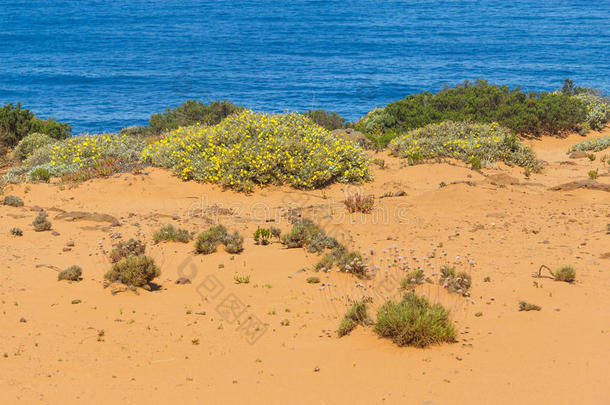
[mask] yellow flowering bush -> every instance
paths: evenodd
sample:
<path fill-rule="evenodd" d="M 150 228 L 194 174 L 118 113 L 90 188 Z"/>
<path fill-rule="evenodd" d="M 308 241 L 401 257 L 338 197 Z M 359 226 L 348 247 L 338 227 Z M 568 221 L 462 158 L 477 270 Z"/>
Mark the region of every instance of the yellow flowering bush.
<path fill-rule="evenodd" d="M 256 185 L 287 183 L 296 188 L 311 189 L 324 186 L 333 182 L 348 182 L 359 183 L 370 178 L 367 157 L 359 146 L 354 143 L 333 137 L 328 131 L 301 115 L 295 113 L 277 114 L 266 114 L 246 110 L 231 116 L 215 126 L 198 125 L 179 128 L 147 146 L 142 153 L 142 157 L 154 165 L 171 169 L 185 180 L 195 180 L 220 184 L 227 187 L 245 191 L 250 190 Z"/>
<path fill-rule="evenodd" d="M 115 161 L 119 165 L 131 162 L 139 161 L 141 152 L 146 142 L 139 138 L 112 134 L 100 134 L 98 135 L 82 135 L 44 145 L 36 149 L 27 157 L 22 166 L 13 168 L 8 172 L 5 179 L 11 182 L 23 181 L 28 175 L 40 168 L 45 168 L 52 176 L 63 176 L 85 170 L 98 168 L 102 165 L 106 165 L 109 160 Z"/>
<path fill-rule="evenodd" d="M 512 132 L 496 123 L 486 124 L 480 124 L 468 122 L 458 122 L 446 121 L 439 124 L 432 124 L 409 132 L 392 140 L 389 146 L 391 153 L 396 156 L 407 158 L 410 164 L 416 164 L 426 160 L 438 158 L 454 158 L 470 163 L 479 162 L 484 166 L 488 166 L 498 161 L 502 161 L 510 165 L 522 166 L 535 171 L 540 169 L 541 165 L 531 148 L 524 146 Z"/>

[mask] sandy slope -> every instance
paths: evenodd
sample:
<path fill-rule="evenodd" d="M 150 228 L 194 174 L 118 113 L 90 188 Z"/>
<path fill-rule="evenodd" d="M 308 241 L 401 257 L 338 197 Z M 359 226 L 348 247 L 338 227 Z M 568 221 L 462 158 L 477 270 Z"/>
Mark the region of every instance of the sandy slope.
<path fill-rule="evenodd" d="M 336 404 L 413 403 L 434 404 L 509 403 L 602 404 L 610 398 L 608 376 L 610 357 L 610 237 L 605 230 L 610 221 L 610 193 L 596 190 L 550 191 L 548 187 L 585 178 L 589 169 L 602 167 L 600 160 L 568 159 L 566 149 L 583 138 L 575 135 L 564 139 L 547 139 L 531 142 L 540 157 L 549 163 L 544 172 L 526 179 L 522 169 L 505 167 L 478 173 L 460 164 L 435 164 L 401 168 L 399 159 L 385 158 L 389 168 L 375 170 L 375 181 L 361 188 L 378 197 L 389 191 L 405 190 L 406 196 L 377 198 L 375 213 L 347 215 L 341 201 L 355 187 L 339 185 L 307 193 L 271 186 L 248 196 L 201 184 L 183 182 L 155 168 L 142 175 L 127 174 L 63 188 L 56 184 L 19 185 L 4 191 L 23 197 L 25 208 L 0 206 L 0 256 L 4 265 L 0 274 L 0 403 L 166 403 L 178 397 L 182 403 L 307 403 Z M 423 285 L 420 291 L 449 307 L 460 331 L 459 342 L 425 349 L 399 348 L 364 327 L 339 340 L 334 332 L 350 298 L 372 297 L 374 308 L 388 298 L 399 296 L 399 273 L 386 267 L 389 259 L 399 256 L 423 258 L 442 242 L 431 265 L 455 261 L 473 276 L 472 301 L 446 293 L 434 285 Z M 256 247 L 249 235 L 269 219 L 284 230 L 290 228 L 284 213 L 295 207 L 353 248 L 367 252 L 367 262 L 382 268 L 375 279 L 363 282 L 347 274 L 320 275 L 325 287 L 305 283 L 318 257 L 299 249 L 285 250 L 279 243 Z M 162 266 L 159 291 L 111 294 L 111 288 L 103 289 L 103 276 L 110 266 L 106 255 L 119 232 L 122 238 L 138 237 L 148 242 L 149 252 Z M 153 230 L 170 222 L 198 232 L 217 221 L 246 235 L 245 252 L 234 257 L 223 251 L 207 256 L 192 255 L 192 244 L 152 244 Z M 531 277 L 542 263 L 554 268 L 567 263 L 576 266 L 578 281 L 574 285 Z M 60 210 L 104 213 L 116 217 L 122 226 L 111 226 L 110 222 L 54 219 Z M 47 210 L 57 234 L 33 232 L 34 205 Z M 84 280 L 78 283 L 58 282 L 54 266 L 62 269 L 74 263 L 83 266 Z M 518 312 L 519 299 L 542 305 L 541 312 Z M 220 312 L 227 297 L 236 301 L 235 314 Z M 216 204 L 234 210 L 231 216 L 205 209 Z M 251 284 L 234 285 L 233 275 L 251 275 Z M 245 332 L 256 319 L 267 326 L 251 335 Z M 22 238 L 11 237 L 8 230 L 16 225 L 25 231 Z M 193 284 L 175 285 L 179 276 L 190 276 Z M 516 179 L 487 177 L 504 173 Z M 607 174 L 598 181 L 610 184 Z M 63 251 L 70 240 L 75 246 Z"/>

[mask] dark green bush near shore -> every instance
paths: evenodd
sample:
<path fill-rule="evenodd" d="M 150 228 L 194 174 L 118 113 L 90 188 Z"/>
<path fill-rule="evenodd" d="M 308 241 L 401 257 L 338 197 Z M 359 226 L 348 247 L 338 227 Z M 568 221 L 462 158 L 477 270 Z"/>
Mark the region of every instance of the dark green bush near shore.
<path fill-rule="evenodd" d="M 44 120 L 37 117 L 28 109 L 22 107 L 20 102 L 15 105 L 10 103 L 0 108 L 0 146 L 4 146 L 13 147 L 22 139 L 31 133 L 38 133 L 45 134 L 55 139 L 64 139 L 70 137 L 72 128 L 66 123 L 59 122 L 52 118 Z"/>
<path fill-rule="evenodd" d="M 436 93 L 425 92 L 410 95 L 403 99 L 389 104 L 385 108 L 372 110 L 356 124 L 356 128 L 376 137 L 380 136 L 386 145 L 394 132 L 399 133 L 448 120 L 455 121 L 470 121 L 482 123 L 496 122 L 518 133 L 538 134 L 553 134 L 575 129 L 588 118 L 585 103 L 567 92 L 556 92 L 526 93 L 517 88 L 511 90 L 508 86 L 493 85 L 484 80 L 477 80 L 474 84 L 467 81 L 453 88 L 444 89 Z"/>
<path fill-rule="evenodd" d="M 308 110 L 306 113 L 302 114 L 310 119 L 310 120 L 328 130 L 331 131 L 338 129 L 343 128 L 345 123 L 346 119 L 342 117 L 336 112 L 330 112 L 326 110 L 321 109 L 317 110 Z"/>
<path fill-rule="evenodd" d="M 243 110 L 243 107 L 239 107 L 228 101 L 214 101 L 207 105 L 201 102 L 194 100 L 187 100 L 184 104 L 180 105 L 175 108 L 167 108 L 163 113 L 153 114 L 150 119 L 149 124 L 152 133 L 157 134 L 166 130 L 170 130 L 185 126 L 197 124 L 208 125 L 215 125 L 221 122 L 225 118 L 232 114 Z"/>

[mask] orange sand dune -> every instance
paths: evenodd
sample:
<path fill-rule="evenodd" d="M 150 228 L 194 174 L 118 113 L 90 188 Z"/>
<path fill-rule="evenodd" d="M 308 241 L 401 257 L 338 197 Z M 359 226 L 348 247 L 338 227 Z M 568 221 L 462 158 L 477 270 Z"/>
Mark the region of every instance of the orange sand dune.
<path fill-rule="evenodd" d="M 309 192 L 271 186 L 247 195 L 222 190 L 216 186 L 182 181 L 157 168 L 140 175 L 126 174 L 76 185 L 41 184 L 10 186 L 4 193 L 22 196 L 26 207 L 0 206 L 0 256 L 4 265 L 0 277 L 0 403 L 166 403 L 176 399 L 185 404 L 221 403 L 312 404 L 444 404 L 503 403 L 603 404 L 610 398 L 608 379 L 610 359 L 610 239 L 610 193 L 597 190 L 549 191 L 549 187 L 586 178 L 590 169 L 608 172 L 599 159 L 569 159 L 565 151 L 583 138 L 575 136 L 529 142 L 547 164 L 544 172 L 526 178 L 522 169 L 504 167 L 476 172 L 460 162 L 401 167 L 401 161 L 381 155 L 388 167 L 374 170 L 375 180 L 360 187 L 340 185 Z M 374 309 L 390 298 L 400 297 L 400 274 L 386 266 L 396 256 L 424 258 L 439 243 L 448 254 L 430 259 L 434 266 L 457 260 L 473 277 L 472 300 L 448 294 L 437 285 L 424 284 L 419 291 L 450 308 L 459 331 L 458 342 L 422 349 L 398 347 L 363 326 L 341 339 L 334 333 L 350 298 L 372 297 Z M 299 249 L 285 249 L 280 243 L 257 247 L 250 236 L 258 226 L 275 225 L 286 231 L 290 226 L 285 215 L 291 207 L 317 222 L 351 248 L 366 253 L 367 263 L 381 267 L 374 279 L 363 281 L 345 273 L 317 273 L 325 287 L 305 281 L 319 257 Z M 106 254 L 115 241 L 136 237 L 148 242 L 148 250 L 162 268 L 158 291 L 110 293 L 113 287 L 103 288 L 103 275 L 111 266 Z M 244 253 L 232 256 L 222 250 L 207 256 L 193 255 L 193 244 L 152 243 L 153 232 L 164 223 L 173 223 L 192 231 L 202 231 L 216 221 L 246 237 Z M 571 263 L 577 270 L 577 283 L 570 284 L 532 277 L 542 263 L 552 268 Z M 342 202 L 346 194 L 359 190 L 377 197 L 371 214 L 347 214 Z M 57 235 L 32 230 L 35 205 L 47 211 Z M 79 283 L 57 282 L 57 270 L 74 264 L 82 266 L 84 279 Z M 60 212 L 107 213 L 122 224 L 87 219 L 55 218 Z M 520 299 L 543 306 L 540 312 L 518 312 Z M 234 275 L 251 275 L 250 284 L 234 284 Z M 10 236 L 12 226 L 24 229 L 23 237 Z M 193 284 L 177 285 L 174 281 L 183 276 L 191 279 Z M 386 192 L 404 191 L 407 195 L 381 198 Z M 604 173 L 597 181 L 610 184 L 610 175 Z M 253 321 L 263 326 L 252 333 Z M 232 213 L 210 208 L 232 208 Z"/>

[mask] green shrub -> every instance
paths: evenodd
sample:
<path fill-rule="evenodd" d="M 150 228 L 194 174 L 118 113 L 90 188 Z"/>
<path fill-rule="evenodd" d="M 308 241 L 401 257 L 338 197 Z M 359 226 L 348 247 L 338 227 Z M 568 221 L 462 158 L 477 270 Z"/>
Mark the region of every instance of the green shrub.
<path fill-rule="evenodd" d="M 540 170 L 541 164 L 536 158 L 534 153 L 529 147 L 522 145 L 518 138 L 507 129 L 502 127 L 495 123 L 489 124 L 480 124 L 464 122 L 454 122 L 448 121 L 438 124 L 432 124 L 422 128 L 408 132 L 392 141 L 389 147 L 393 155 L 408 159 L 409 164 L 417 164 L 429 159 L 446 158 L 454 158 L 472 164 L 475 159 L 484 167 L 501 161 L 509 165 L 517 165 L 536 171 Z"/>
<path fill-rule="evenodd" d="M 332 113 L 322 109 L 318 110 L 310 110 L 303 114 L 304 116 L 308 118 L 314 123 L 324 128 L 329 131 L 332 131 L 338 129 L 343 128 L 346 120 L 337 113 L 332 111 Z"/>
<path fill-rule="evenodd" d="M 370 178 L 367 156 L 360 147 L 351 142 L 337 139 L 324 129 L 298 114 L 266 114 L 244 111 L 239 114 L 231 116 L 214 127 L 196 126 L 179 128 L 156 142 L 151 143 L 142 153 L 143 158 L 155 165 L 169 168 L 182 178 L 215 183 L 242 191 L 252 190 L 254 185 L 277 184 L 287 183 L 296 188 L 309 189 L 322 187 L 334 182 L 360 183 Z"/>
<path fill-rule="evenodd" d="M 21 139 L 15 148 L 13 152 L 14 157 L 19 160 L 23 161 L 37 149 L 44 146 L 54 142 L 56 140 L 45 134 L 37 133 L 33 133 L 28 135 Z"/>
<path fill-rule="evenodd" d="M 198 235 L 197 239 L 195 241 L 195 252 L 201 254 L 210 254 L 216 252 L 217 248 L 219 244 L 224 244 L 226 252 L 235 254 L 243 251 L 243 237 L 236 232 L 229 234 L 224 226 L 220 225 L 217 225 L 210 228 L 206 231 Z"/>
<path fill-rule="evenodd" d="M 526 301 L 520 301 L 519 304 L 519 311 L 533 311 L 531 310 L 540 311 L 541 309 L 541 307 L 537 305 L 525 302 Z"/>
<path fill-rule="evenodd" d="M 571 266 L 570 265 L 566 265 L 553 272 L 552 273 L 553 276 L 555 281 L 561 281 L 571 283 L 575 281 L 575 277 L 576 273 L 575 269 Z"/>
<path fill-rule="evenodd" d="M 8 195 L 4 197 L 3 204 L 6 205 L 16 207 L 20 207 L 24 206 L 24 203 L 22 199 L 16 196 L 12 195 Z"/>
<path fill-rule="evenodd" d="M 422 348 L 432 344 L 447 342 L 454 342 L 456 337 L 456 330 L 449 318 L 449 311 L 437 303 L 431 305 L 426 298 L 421 297 L 410 291 L 404 296 L 403 300 L 397 303 L 390 301 L 381 306 L 378 311 L 375 331 L 382 337 L 390 338 L 395 343 L 400 346 L 413 346 Z"/>
<path fill-rule="evenodd" d="M 122 241 L 115 245 L 115 247 L 111 250 L 110 254 L 110 258 L 113 263 L 119 262 L 121 259 L 126 258 L 130 256 L 135 256 L 144 255 L 146 248 L 146 244 L 136 239 L 131 238 L 126 242 Z"/>
<path fill-rule="evenodd" d="M 604 136 L 606 137 L 601 137 L 584 141 L 578 144 L 571 147 L 568 153 L 575 151 L 592 151 L 596 152 L 604 150 L 610 147 L 610 136 Z"/>
<path fill-rule="evenodd" d="M 575 129 L 587 118 L 587 111 L 584 103 L 571 95 L 559 92 L 549 93 L 525 93 L 518 88 L 512 90 L 507 86 L 492 85 L 483 80 L 478 80 L 473 84 L 467 81 L 453 88 L 447 88 L 435 93 L 426 92 L 410 95 L 403 99 L 389 104 L 384 109 L 375 109 L 360 120 L 356 126 L 369 133 L 381 134 L 394 131 L 402 132 L 445 121 L 469 121 L 483 123 L 497 122 L 515 132 L 536 134 L 561 132 Z"/>
<path fill-rule="evenodd" d="M 111 269 L 105 274 L 105 278 L 112 282 L 117 282 L 125 284 L 129 286 L 138 287 L 146 287 L 155 278 L 161 274 L 159 267 L 157 266 L 152 258 L 144 255 L 137 256 L 129 256 L 114 264 Z"/>
<path fill-rule="evenodd" d="M 598 169 L 594 169 L 596 170 L 590 170 L 588 173 L 588 177 L 591 179 L 595 180 L 598 176 Z"/>
<path fill-rule="evenodd" d="M 79 281 L 82 275 L 82 268 L 76 265 L 73 265 L 60 272 L 58 275 L 58 281 L 64 280 L 73 281 Z"/>
<path fill-rule="evenodd" d="M 20 102 L 16 105 L 10 103 L 0 108 L 0 145 L 12 147 L 29 134 L 36 133 L 43 133 L 55 139 L 64 139 L 71 136 L 71 126 L 65 123 L 57 122 L 54 118 L 49 118 L 45 120 L 35 117 L 34 113 L 27 109 L 22 108 Z"/>
<path fill-rule="evenodd" d="M 33 223 L 34 229 L 37 232 L 47 231 L 51 229 L 52 226 L 50 222 L 47 218 L 48 215 L 44 212 L 40 212 L 38 216 L 34 219 Z"/>
<path fill-rule="evenodd" d="M 233 114 L 244 110 L 243 107 L 239 107 L 228 101 L 214 101 L 207 105 L 201 102 L 194 100 L 188 100 L 183 104 L 173 109 L 167 108 L 164 113 L 153 114 L 150 119 L 149 124 L 152 132 L 158 134 L 165 131 L 187 126 L 198 124 L 209 126 L 218 124 L 227 117 Z"/>
<path fill-rule="evenodd" d="M 283 234 L 280 241 L 288 248 L 306 248 L 309 253 L 320 253 L 326 249 L 331 249 L 339 245 L 335 238 L 326 235 L 325 231 L 309 220 L 302 220 L 296 222 L 288 233 Z"/>
<path fill-rule="evenodd" d="M 175 228 L 172 224 L 163 225 L 159 230 L 154 233 L 154 240 L 156 244 L 162 241 L 170 241 L 186 243 L 190 242 L 191 236 L 187 230 Z"/>
<path fill-rule="evenodd" d="M 339 338 L 348 334 L 358 325 L 368 325 L 372 323 L 367 313 L 367 305 L 363 302 L 355 302 L 348 310 L 341 321 L 337 331 Z"/>
<path fill-rule="evenodd" d="M 450 292 L 455 293 L 459 293 L 467 297 L 470 293 L 470 289 L 472 284 L 471 276 L 464 272 L 460 272 L 456 274 L 455 267 L 443 266 L 441 268 L 441 274 L 439 280 L 439 284 L 446 288 Z"/>
<path fill-rule="evenodd" d="M 23 232 L 20 228 L 14 227 L 15 228 L 11 228 L 10 233 L 14 236 L 23 236 Z"/>
<path fill-rule="evenodd" d="M 350 213 L 360 212 L 365 213 L 369 213 L 372 211 L 374 204 L 374 196 L 370 195 L 366 196 L 358 193 L 359 194 L 352 195 L 348 197 L 344 200 L 344 204 Z"/>
<path fill-rule="evenodd" d="M 43 167 L 39 167 L 34 170 L 30 172 L 29 176 L 32 181 L 36 181 L 49 182 L 49 181 L 51 177 L 49 170 Z"/>

